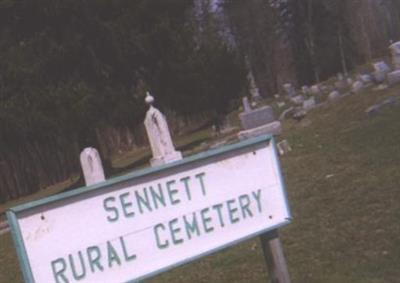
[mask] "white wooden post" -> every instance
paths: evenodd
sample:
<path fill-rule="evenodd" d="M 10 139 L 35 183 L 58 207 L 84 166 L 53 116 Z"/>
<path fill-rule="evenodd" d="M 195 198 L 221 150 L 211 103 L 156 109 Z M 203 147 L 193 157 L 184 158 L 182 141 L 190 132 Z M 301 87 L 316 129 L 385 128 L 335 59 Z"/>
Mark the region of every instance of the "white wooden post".
<path fill-rule="evenodd" d="M 178 160 L 182 159 L 182 155 L 180 151 L 176 151 L 172 141 L 167 122 L 164 116 L 157 108 L 153 107 L 154 98 L 153 98 L 148 91 L 145 100 L 145 102 L 150 105 L 149 110 L 147 111 L 144 123 L 149 140 L 152 152 L 153 157 L 150 161 L 152 167 L 172 162 Z"/>
<path fill-rule="evenodd" d="M 86 186 L 92 185 L 100 182 L 105 181 L 105 177 L 103 168 L 100 156 L 97 150 L 92 147 L 88 147 L 83 150 L 80 155 L 80 160 Z"/>

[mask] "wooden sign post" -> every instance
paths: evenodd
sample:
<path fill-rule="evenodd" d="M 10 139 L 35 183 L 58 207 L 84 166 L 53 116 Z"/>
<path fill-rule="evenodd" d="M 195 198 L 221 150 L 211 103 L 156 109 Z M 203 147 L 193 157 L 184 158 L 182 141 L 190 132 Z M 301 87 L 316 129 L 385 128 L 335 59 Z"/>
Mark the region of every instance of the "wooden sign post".
<path fill-rule="evenodd" d="M 264 257 L 266 262 L 271 281 L 271 283 L 291 283 L 290 278 L 286 262 L 283 251 L 282 245 L 280 241 L 278 233 L 278 228 L 273 230 L 265 233 L 260 236 Z"/>
<path fill-rule="evenodd" d="M 289 223 L 291 219 L 273 138 L 269 136 L 262 136 L 191 156 L 177 161 L 135 172 L 86 187 L 9 209 L 7 215 L 23 273 L 26 282 L 64 283 L 69 282 L 136 282 L 254 237 L 261 236 L 265 256 L 274 282 L 289 283 L 289 278 L 279 240 L 275 232 L 278 228 Z"/>

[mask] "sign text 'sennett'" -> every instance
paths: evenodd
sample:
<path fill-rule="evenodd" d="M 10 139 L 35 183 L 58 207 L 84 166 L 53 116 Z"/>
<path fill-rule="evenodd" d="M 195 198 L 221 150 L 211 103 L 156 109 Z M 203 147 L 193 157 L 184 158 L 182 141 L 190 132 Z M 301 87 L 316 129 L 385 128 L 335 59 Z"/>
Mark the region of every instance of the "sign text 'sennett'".
<path fill-rule="evenodd" d="M 88 192 L 84 192 L 68 198 L 50 202 L 16 213 L 32 276 L 36 282 L 124 282 L 143 278 L 221 248 L 225 246 L 285 223 L 289 220 L 289 215 L 274 149 L 267 141 L 198 159 L 162 170 L 132 178 L 127 178 Z"/>

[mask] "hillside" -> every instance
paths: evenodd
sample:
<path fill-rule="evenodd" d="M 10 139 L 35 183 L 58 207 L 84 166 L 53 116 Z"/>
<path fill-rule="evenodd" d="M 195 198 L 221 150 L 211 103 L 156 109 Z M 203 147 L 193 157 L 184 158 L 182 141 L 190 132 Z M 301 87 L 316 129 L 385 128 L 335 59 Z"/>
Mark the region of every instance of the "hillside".
<path fill-rule="evenodd" d="M 345 97 L 335 103 L 326 105 L 312 111 L 300 122 L 290 120 L 284 121 L 284 132 L 277 140 L 287 139 L 294 150 L 281 157 L 281 161 L 294 222 L 281 229 L 281 237 L 293 282 L 316 283 L 322 282 L 341 283 L 345 282 L 360 283 L 384 283 L 397 282 L 400 277 L 400 240 L 398 236 L 400 232 L 400 192 L 399 183 L 400 151 L 399 147 L 400 139 L 399 121 L 400 117 L 400 87 L 379 91 L 369 90 Z M 152 282 L 265 282 L 267 273 L 257 238 L 185 266 L 147 281 Z M 0 236 L 0 282 L 21 282 L 21 277 L 10 233 Z M 384 106 L 375 114 L 369 116 L 365 111 L 368 107 L 382 101 L 391 96 L 394 102 Z"/>

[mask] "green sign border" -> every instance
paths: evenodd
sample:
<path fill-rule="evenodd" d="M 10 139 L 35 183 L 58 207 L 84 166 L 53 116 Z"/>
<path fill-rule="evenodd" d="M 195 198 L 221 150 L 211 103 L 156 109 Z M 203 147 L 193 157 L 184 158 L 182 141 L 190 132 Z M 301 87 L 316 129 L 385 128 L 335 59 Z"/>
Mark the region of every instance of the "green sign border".
<path fill-rule="evenodd" d="M 57 202 L 71 198 L 75 196 L 88 193 L 92 191 L 107 188 L 124 181 L 132 180 L 140 177 L 168 170 L 169 169 L 183 166 L 195 162 L 211 158 L 220 155 L 243 149 L 248 149 L 264 143 L 267 145 L 272 144 L 274 155 L 278 170 L 278 175 L 282 185 L 282 189 L 284 194 L 285 204 L 289 217 L 279 224 L 257 232 L 244 237 L 198 255 L 186 259 L 154 271 L 139 278 L 126 282 L 131 283 L 140 281 L 171 269 L 198 259 L 202 257 L 249 239 L 271 230 L 273 230 L 291 222 L 291 214 L 288 203 L 285 185 L 281 173 L 279 159 L 277 155 L 275 142 L 273 137 L 269 135 L 264 135 L 236 143 L 227 145 L 190 156 L 178 161 L 155 167 L 151 167 L 107 180 L 104 182 L 62 193 L 42 199 L 24 204 L 8 209 L 6 212 L 7 219 L 10 227 L 13 240 L 16 247 L 18 257 L 25 282 L 35 283 L 22 235 L 18 221 L 18 214 L 39 206 L 43 206 L 47 204 Z"/>

